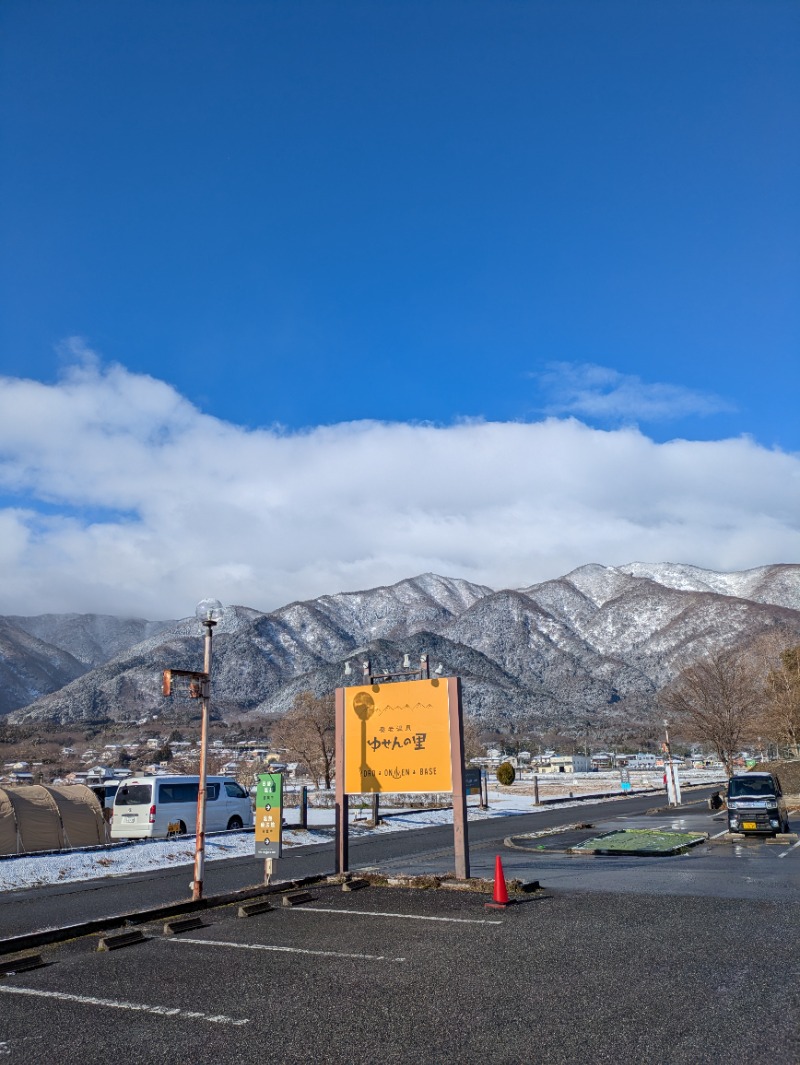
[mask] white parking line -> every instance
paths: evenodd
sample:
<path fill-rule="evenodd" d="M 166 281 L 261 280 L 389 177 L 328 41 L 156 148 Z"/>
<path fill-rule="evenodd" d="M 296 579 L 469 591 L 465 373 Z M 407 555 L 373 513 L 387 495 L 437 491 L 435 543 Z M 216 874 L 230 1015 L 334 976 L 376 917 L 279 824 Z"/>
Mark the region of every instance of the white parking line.
<path fill-rule="evenodd" d="M 13 994 L 55 999 L 62 1001 L 93 1005 L 183 1019 L 197 1019 L 214 1023 L 241 1026 L 251 1022 L 247 1019 L 235 1019 L 222 1014 L 212 1015 L 198 1011 L 188 1011 L 182 1009 L 77 995 L 62 992 L 3 985 L 0 989 L 0 993 Z"/>
<path fill-rule="evenodd" d="M 798 841 L 790 846 L 787 850 L 777 856 L 780 858 L 786 857 L 789 852 L 795 849 L 800 846 L 800 839 Z"/>
<path fill-rule="evenodd" d="M 388 961 L 400 963 L 405 962 L 405 957 L 394 958 L 360 953 L 351 953 L 332 951 L 316 950 L 284 946 L 257 944 L 249 944 L 227 941 L 196 939 L 183 936 L 179 938 L 166 939 L 162 942 L 181 943 L 188 943 L 210 947 L 229 947 L 238 949 L 259 950 L 278 952 L 283 952 L 325 957 L 345 958 L 363 960 Z"/>
<path fill-rule="evenodd" d="M 711 839 L 715 839 L 720 837 L 726 834 L 729 830 L 725 829 L 720 832 L 709 837 Z"/>
<path fill-rule="evenodd" d="M 416 915 L 388 912 L 325 908 L 316 907 L 292 908 L 291 913 L 312 912 L 318 912 L 348 915 L 360 915 L 374 917 L 383 917 L 436 922 L 463 923 L 489 925 L 502 925 L 503 921 L 497 920 L 456 918 Z"/>

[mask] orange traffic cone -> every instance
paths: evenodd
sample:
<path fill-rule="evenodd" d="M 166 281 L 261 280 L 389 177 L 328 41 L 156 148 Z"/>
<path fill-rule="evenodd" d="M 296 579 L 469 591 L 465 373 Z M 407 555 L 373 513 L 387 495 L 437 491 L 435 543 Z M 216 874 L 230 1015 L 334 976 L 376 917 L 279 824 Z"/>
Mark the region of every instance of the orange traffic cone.
<path fill-rule="evenodd" d="M 501 859 L 499 855 L 496 858 L 493 897 L 493 901 L 485 903 L 485 907 L 503 909 L 510 905 Z"/>

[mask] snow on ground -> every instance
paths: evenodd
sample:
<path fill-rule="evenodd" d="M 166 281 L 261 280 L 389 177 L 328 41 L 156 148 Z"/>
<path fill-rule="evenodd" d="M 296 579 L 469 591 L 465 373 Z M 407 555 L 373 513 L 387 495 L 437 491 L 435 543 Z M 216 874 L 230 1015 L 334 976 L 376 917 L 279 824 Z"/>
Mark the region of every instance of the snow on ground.
<path fill-rule="evenodd" d="M 192 866 L 194 859 L 195 836 L 178 839 L 141 841 L 115 844 L 103 848 L 52 854 L 11 856 L 0 858 L 0 891 L 116 876 L 182 865 Z M 350 811 L 351 836 L 420 829 L 427 826 L 453 823 L 452 809 L 387 809 L 381 809 L 382 822 L 375 828 L 367 827 L 366 811 Z M 480 810 L 474 797 L 468 801 L 468 821 L 474 821 L 540 812 L 551 807 L 544 805 L 536 806 L 530 788 L 515 787 L 501 790 L 490 788 L 488 810 Z M 308 808 L 308 830 L 290 828 L 297 813 L 293 808 L 284 811 L 289 824 L 284 828 L 283 843 L 285 850 L 333 840 L 333 809 Z M 206 838 L 205 861 L 252 855 L 255 859 L 253 830 L 210 834 Z M 588 797 L 560 804 L 561 808 L 582 807 L 594 802 L 607 801 L 605 795 L 594 798 Z"/>

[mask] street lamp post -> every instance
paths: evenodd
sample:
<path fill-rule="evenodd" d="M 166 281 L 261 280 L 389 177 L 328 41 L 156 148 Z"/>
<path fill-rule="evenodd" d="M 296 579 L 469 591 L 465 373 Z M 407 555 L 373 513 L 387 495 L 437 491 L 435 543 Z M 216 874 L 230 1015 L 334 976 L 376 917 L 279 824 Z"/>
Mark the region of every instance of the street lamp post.
<path fill-rule="evenodd" d="M 217 599 L 204 599 L 198 605 L 195 613 L 204 628 L 204 678 L 201 684 L 201 739 L 196 827 L 196 840 L 192 894 L 193 901 L 201 899 L 203 894 L 206 809 L 207 789 L 206 781 L 207 773 L 207 751 L 211 680 L 212 652 L 212 639 L 213 629 L 222 614 L 222 606 Z"/>

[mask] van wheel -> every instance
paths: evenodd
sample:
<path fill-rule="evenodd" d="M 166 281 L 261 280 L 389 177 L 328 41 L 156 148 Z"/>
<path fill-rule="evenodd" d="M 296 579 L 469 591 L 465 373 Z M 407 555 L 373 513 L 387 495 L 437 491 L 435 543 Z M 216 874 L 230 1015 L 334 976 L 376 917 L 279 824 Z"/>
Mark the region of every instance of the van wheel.
<path fill-rule="evenodd" d="M 243 826 L 243 822 L 241 818 L 237 816 L 233 816 L 229 821 L 227 826 L 228 830 L 240 830 Z"/>

